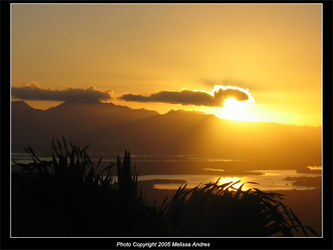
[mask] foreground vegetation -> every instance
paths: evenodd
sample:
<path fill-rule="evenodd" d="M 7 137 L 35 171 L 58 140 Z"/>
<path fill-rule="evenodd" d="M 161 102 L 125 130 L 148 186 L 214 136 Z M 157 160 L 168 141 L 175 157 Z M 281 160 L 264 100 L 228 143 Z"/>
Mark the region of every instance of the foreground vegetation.
<path fill-rule="evenodd" d="M 138 173 L 131 166 L 130 153 L 126 151 L 122 162 L 118 155 L 116 164 L 112 163 L 104 169 L 100 169 L 101 158 L 95 167 L 86 152 L 88 146 L 83 149 L 78 145 L 71 144 L 69 149 L 64 138 L 62 143 L 58 141 L 52 143 L 52 161 L 41 161 L 30 147 L 25 149 L 31 156 L 32 162 L 28 164 L 15 163 L 22 168 L 20 174 L 13 174 L 12 189 L 12 236 L 31 237 L 141 237 L 233 237 L 308 236 L 307 231 L 317 235 L 310 227 L 303 225 L 290 208 L 283 204 L 281 194 L 263 192 L 258 189 L 241 190 L 244 184 L 237 188 L 233 186 L 238 182 L 231 182 L 220 185 L 219 182 L 200 185 L 192 189 L 186 189 L 186 185 L 180 186 L 176 193 L 169 202 L 167 196 L 160 207 L 150 206 L 145 203 L 144 194 L 138 186 Z M 117 179 L 112 175 L 112 168 L 117 168 Z"/>

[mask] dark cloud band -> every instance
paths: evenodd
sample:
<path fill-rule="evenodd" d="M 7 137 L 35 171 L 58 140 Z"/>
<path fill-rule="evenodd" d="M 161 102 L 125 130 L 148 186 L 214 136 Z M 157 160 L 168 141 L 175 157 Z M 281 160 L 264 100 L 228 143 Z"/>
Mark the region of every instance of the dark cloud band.
<path fill-rule="evenodd" d="M 124 101 L 141 102 L 160 102 L 164 103 L 188 105 L 218 107 L 223 107 L 224 101 L 229 98 L 233 98 L 239 101 L 255 101 L 248 91 L 238 87 L 218 85 L 215 85 L 212 91 L 213 92 L 188 90 L 186 89 L 179 91 L 162 91 L 146 96 L 131 93 L 123 95 L 117 98 Z M 40 88 L 35 82 L 31 82 L 27 86 L 18 88 L 19 87 L 12 87 L 12 96 L 19 99 L 28 100 L 41 100 L 64 101 L 69 101 L 73 102 L 80 101 L 104 101 L 111 100 L 113 92 L 110 90 L 99 90 L 92 86 L 86 89 L 68 87 L 61 90 L 55 90 L 48 88 Z"/>
<path fill-rule="evenodd" d="M 132 94 L 126 94 L 118 98 L 125 101 L 146 102 L 160 102 L 174 104 L 191 105 L 195 105 L 199 106 L 202 105 L 207 106 L 211 106 L 214 102 L 213 97 L 205 92 L 197 91 L 183 90 L 179 92 L 168 91 L 164 91 L 158 92 L 149 96 L 145 96 Z"/>
<path fill-rule="evenodd" d="M 68 87 L 62 90 L 55 90 L 48 88 L 45 89 L 40 87 L 35 83 L 31 81 L 27 86 L 18 88 L 19 87 L 12 87 L 12 96 L 19 99 L 28 100 L 41 100 L 64 101 L 98 101 L 107 100 L 111 99 L 111 90 L 99 90 L 92 86 L 86 89 Z"/>
<path fill-rule="evenodd" d="M 214 89 L 211 93 L 204 91 L 193 91 L 189 90 L 175 91 L 160 91 L 156 93 L 152 94 L 148 96 L 144 96 L 135 94 L 125 94 L 118 98 L 125 101 L 144 102 L 160 102 L 174 104 L 190 105 L 201 106 L 222 107 L 225 100 L 229 98 L 233 98 L 239 101 L 247 101 L 254 98 L 248 93 L 248 91 L 237 87 L 233 87 L 229 86 L 225 87 L 221 85 L 216 85 Z"/>

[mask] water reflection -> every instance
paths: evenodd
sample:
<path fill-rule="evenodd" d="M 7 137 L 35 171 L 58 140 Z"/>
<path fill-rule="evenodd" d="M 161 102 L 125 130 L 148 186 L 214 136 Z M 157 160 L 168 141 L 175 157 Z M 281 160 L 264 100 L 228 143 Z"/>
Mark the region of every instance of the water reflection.
<path fill-rule="evenodd" d="M 242 173 L 232 173 L 221 168 L 204 168 L 204 170 L 217 172 L 213 174 L 201 175 L 200 174 L 190 175 L 186 174 L 182 175 L 139 175 L 138 179 L 139 181 L 160 179 L 165 179 L 169 180 L 176 179 L 185 180 L 188 188 L 193 188 L 200 184 L 205 184 L 211 182 L 215 182 L 220 178 L 219 183 L 224 183 L 232 181 L 240 181 L 237 187 L 244 183 L 243 190 L 246 190 L 250 188 L 258 188 L 262 190 L 307 190 L 316 188 L 316 186 L 310 185 L 303 182 L 301 186 L 299 181 L 297 186 L 294 178 L 313 177 L 321 178 L 322 174 L 322 166 L 307 166 L 307 168 L 300 170 L 246 170 L 246 175 L 242 175 Z M 167 156 L 151 155 L 131 155 L 138 162 L 148 162 L 152 161 L 161 162 L 223 162 L 240 162 L 240 160 L 228 159 L 198 158 L 194 156 L 184 155 L 171 155 Z M 157 189 L 179 189 L 180 183 L 171 181 L 168 183 L 157 183 L 152 186 Z M 12 153 L 12 160 L 22 163 L 31 163 L 31 158 L 28 154 Z M 13 172 L 20 171 L 20 167 L 13 164 L 11 168 Z M 52 157 L 40 157 L 41 160 L 52 161 Z M 258 185 L 246 182 L 254 182 L 259 183 Z M 93 162 L 99 159 L 92 159 Z M 117 178 L 115 175 L 115 181 Z"/>
<path fill-rule="evenodd" d="M 263 175 L 247 175 L 231 176 L 207 175 L 153 175 L 139 176 L 139 181 L 147 180 L 162 179 L 170 179 L 168 180 L 177 179 L 181 179 L 187 181 L 187 188 L 193 188 L 200 184 L 205 184 L 211 182 L 216 182 L 220 177 L 219 183 L 221 184 L 226 183 L 232 181 L 234 182 L 240 180 L 240 183 L 235 186 L 237 188 L 243 183 L 245 183 L 242 189 L 246 190 L 250 188 L 258 188 L 261 190 L 307 190 L 316 188 L 317 187 L 307 185 L 301 186 L 297 185 L 293 185 L 294 181 L 287 177 L 299 178 L 306 177 L 316 177 L 321 178 L 321 174 L 315 173 L 299 173 L 295 170 L 253 170 L 254 172 L 256 171 L 264 173 Z M 153 187 L 157 189 L 178 189 L 180 185 L 179 183 L 158 183 L 158 181 Z M 259 184 L 248 183 L 246 182 L 254 182 Z"/>

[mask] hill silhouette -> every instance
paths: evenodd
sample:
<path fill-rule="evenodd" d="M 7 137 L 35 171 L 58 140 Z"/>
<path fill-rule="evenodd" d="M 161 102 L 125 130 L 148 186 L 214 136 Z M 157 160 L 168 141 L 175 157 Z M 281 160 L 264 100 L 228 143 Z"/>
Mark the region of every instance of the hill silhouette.
<path fill-rule="evenodd" d="M 280 167 L 288 162 L 289 167 L 300 168 L 309 165 L 321 165 L 321 127 L 302 126 L 274 123 L 244 122 L 221 119 L 213 115 L 197 112 L 173 110 L 163 115 L 156 112 L 143 109 L 132 109 L 128 107 L 115 105 L 111 103 L 76 103 L 67 102 L 44 111 L 32 108 L 23 101 L 12 102 L 12 152 L 24 152 L 24 147 L 31 146 L 37 152 L 47 156 L 51 151 L 50 141 L 54 138 L 64 137 L 71 141 L 77 141 L 82 145 L 92 145 L 90 152 L 94 154 L 107 154 L 111 157 L 122 153 L 124 149 L 131 150 L 132 154 L 194 155 L 200 157 L 212 157 L 228 159 L 245 160 L 256 164 L 260 161 L 262 166 L 267 165 Z"/>

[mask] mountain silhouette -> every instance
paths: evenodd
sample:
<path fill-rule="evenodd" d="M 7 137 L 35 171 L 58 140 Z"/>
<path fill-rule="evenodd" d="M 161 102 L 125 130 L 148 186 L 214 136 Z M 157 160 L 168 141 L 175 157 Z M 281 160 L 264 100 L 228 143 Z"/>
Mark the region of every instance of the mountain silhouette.
<path fill-rule="evenodd" d="M 46 156 L 50 156 L 52 139 L 65 137 L 66 141 L 77 142 L 83 147 L 90 144 L 89 153 L 96 154 L 104 154 L 112 156 L 123 153 L 124 149 L 129 150 L 134 154 L 193 155 L 200 157 L 211 157 L 252 161 L 260 161 L 264 164 L 277 166 L 287 162 L 291 166 L 321 165 L 321 127 L 302 126 L 274 123 L 244 122 L 221 119 L 203 112 L 179 111 L 172 110 L 162 115 L 157 112 L 143 109 L 134 109 L 109 103 L 65 102 L 60 105 L 44 111 L 32 108 L 23 101 L 12 102 L 12 152 L 24 152 L 24 147 L 30 146 L 36 152 Z"/>

